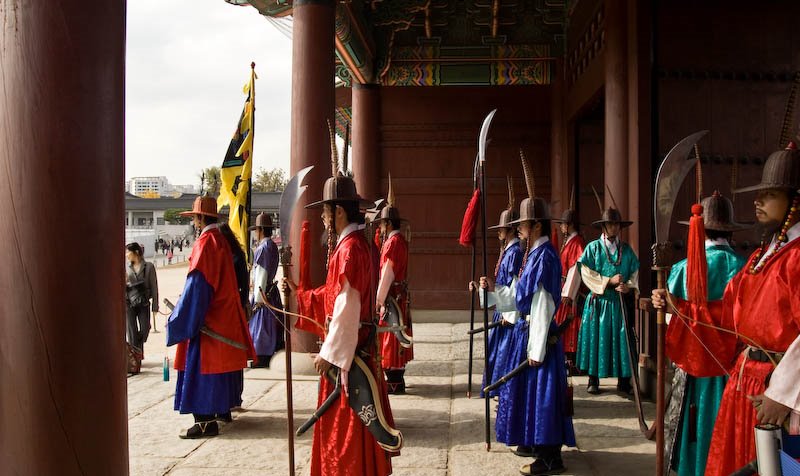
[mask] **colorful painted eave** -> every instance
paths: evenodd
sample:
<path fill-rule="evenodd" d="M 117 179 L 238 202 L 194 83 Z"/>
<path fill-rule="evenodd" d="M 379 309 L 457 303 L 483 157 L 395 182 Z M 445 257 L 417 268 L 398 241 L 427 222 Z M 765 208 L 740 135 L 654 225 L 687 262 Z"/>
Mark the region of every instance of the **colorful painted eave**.
<path fill-rule="evenodd" d="M 417 46 L 401 46 L 387 49 L 376 46 L 372 28 L 360 11 L 347 2 L 337 2 L 335 33 L 336 75 L 347 88 L 355 84 L 380 84 L 384 86 L 507 85 L 546 85 L 551 83 L 554 75 L 553 65 L 560 51 L 552 51 L 550 44 L 505 44 L 501 43 L 462 47 L 442 46 L 433 41 Z M 283 17 L 293 14 L 293 0 L 224 0 L 228 3 L 253 6 L 263 15 L 271 17 Z"/>

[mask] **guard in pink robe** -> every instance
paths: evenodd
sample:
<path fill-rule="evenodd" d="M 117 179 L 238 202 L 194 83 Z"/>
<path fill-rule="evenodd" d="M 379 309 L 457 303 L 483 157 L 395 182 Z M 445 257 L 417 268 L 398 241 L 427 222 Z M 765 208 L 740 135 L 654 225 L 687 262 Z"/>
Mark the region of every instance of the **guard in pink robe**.
<path fill-rule="evenodd" d="M 586 243 L 578 228 L 577 214 L 572 209 L 568 209 L 563 212 L 561 219 L 552 221 L 558 224 L 564 240 L 560 252 L 560 257 L 562 268 L 562 300 L 555 317 L 556 323 L 560 325 L 570 317 L 571 322 L 563 332 L 562 339 L 567 360 L 570 364 L 570 369 L 574 369 L 574 363 L 580 326 L 582 309 L 577 306 L 577 289 L 580 285 L 580 275 L 575 268 L 577 262 L 583 253 Z"/>
<path fill-rule="evenodd" d="M 348 375 L 356 355 L 363 360 L 376 383 L 375 405 L 380 418 L 390 427 L 394 425 L 386 387 L 377 362 L 375 339 L 376 324 L 373 319 L 372 304 L 374 285 L 376 281 L 370 256 L 370 246 L 358 224 L 360 220 L 359 200 L 354 181 L 339 172 L 325 182 L 322 200 L 307 207 L 323 206 L 323 219 L 331 237 L 338 237 L 329 241 L 329 258 L 325 285 L 309 290 L 299 289 L 289 277 L 284 283 L 297 292 L 299 313 L 325 324 L 326 332 L 322 333 L 323 342 L 314 364 L 321 376 L 317 404 L 322 404 L 334 390 L 336 384 L 324 376 L 333 365 L 340 370 L 339 384 L 345 389 L 339 398 L 319 419 L 314 426 L 310 475 L 316 476 L 360 475 L 369 476 L 384 476 L 392 473 L 391 457 L 397 454 L 398 448 L 387 448 L 379 443 L 363 422 L 363 418 L 349 406 L 347 393 Z"/>
<path fill-rule="evenodd" d="M 755 206 L 757 220 L 764 229 L 762 244 L 748 260 L 746 265 L 729 283 L 723 295 L 720 326 L 737 334 L 731 334 L 701 325 L 692 325 L 692 336 L 681 339 L 686 360 L 692 362 L 694 371 L 703 376 L 723 375 L 727 373 L 730 377 L 724 391 L 713 433 L 706 468 L 706 475 L 721 476 L 730 474 L 755 458 L 754 426 L 759 423 L 782 423 L 788 418 L 790 425 L 796 427 L 798 419 L 797 403 L 800 398 L 800 388 L 797 384 L 798 354 L 795 343 L 800 335 L 800 279 L 796 278 L 800 263 L 800 227 L 798 223 L 800 200 L 800 154 L 791 143 L 787 149 L 773 153 L 766 162 L 761 183 L 735 192 L 756 191 Z M 709 303 L 710 311 L 692 308 L 684 302 L 678 304 L 678 312 L 712 325 L 713 303 Z"/>
<path fill-rule="evenodd" d="M 384 370 L 390 394 L 405 394 L 405 384 L 404 375 L 407 362 L 413 359 L 413 335 L 409 302 L 409 294 L 407 278 L 408 256 L 408 243 L 400 231 L 401 221 L 399 211 L 394 205 L 394 196 L 390 180 L 387 206 L 381 210 L 378 220 L 383 241 L 380 256 L 380 275 L 376 298 L 376 308 L 380 310 L 381 319 L 380 326 L 391 325 L 386 321 L 385 306 L 387 299 L 394 299 L 398 306 L 403 320 L 400 325 L 405 328 L 398 331 L 381 333 L 379 338 L 381 350 L 381 365 Z"/>

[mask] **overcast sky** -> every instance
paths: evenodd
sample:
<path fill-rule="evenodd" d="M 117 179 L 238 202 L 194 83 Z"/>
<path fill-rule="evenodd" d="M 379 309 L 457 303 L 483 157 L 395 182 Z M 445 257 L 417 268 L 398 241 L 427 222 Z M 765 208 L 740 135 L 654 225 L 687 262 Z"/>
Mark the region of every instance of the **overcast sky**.
<path fill-rule="evenodd" d="M 281 167 L 288 171 L 290 144 L 291 41 L 253 8 L 233 6 L 221 0 L 128 0 L 127 5 L 126 125 L 126 180 L 136 176 L 165 176 L 174 184 L 199 184 L 200 169 L 221 164 L 244 103 L 243 86 L 248 80 L 251 60 L 256 63 L 256 125 L 253 171 Z"/>

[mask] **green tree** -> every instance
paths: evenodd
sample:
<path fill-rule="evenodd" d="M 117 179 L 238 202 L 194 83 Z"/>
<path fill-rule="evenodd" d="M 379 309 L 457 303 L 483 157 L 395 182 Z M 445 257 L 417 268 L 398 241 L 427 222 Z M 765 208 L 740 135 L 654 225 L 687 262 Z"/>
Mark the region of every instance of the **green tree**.
<path fill-rule="evenodd" d="M 191 223 L 191 217 L 178 215 L 181 213 L 189 210 L 177 208 L 171 208 L 164 211 L 164 218 L 167 223 L 174 225 L 182 225 Z"/>
<path fill-rule="evenodd" d="M 216 166 L 211 166 L 202 170 L 200 175 L 201 181 L 201 192 L 212 197 L 217 197 L 219 194 L 221 186 L 221 180 L 220 167 Z"/>
<path fill-rule="evenodd" d="M 282 192 L 288 183 L 288 179 L 285 170 L 281 168 L 274 168 L 270 170 L 266 170 L 261 167 L 252 182 L 252 190 L 256 192 Z"/>

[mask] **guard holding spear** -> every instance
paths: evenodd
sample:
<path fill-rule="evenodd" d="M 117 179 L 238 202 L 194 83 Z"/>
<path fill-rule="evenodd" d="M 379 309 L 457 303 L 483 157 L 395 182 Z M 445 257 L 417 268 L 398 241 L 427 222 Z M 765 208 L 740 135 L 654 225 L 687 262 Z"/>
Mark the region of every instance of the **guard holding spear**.
<path fill-rule="evenodd" d="M 520 218 L 512 223 L 518 223 L 521 238 L 527 241 L 520 277 L 512 282 L 508 293 L 495 293 L 497 310 L 501 312 L 516 310 L 520 312 L 520 318 L 513 331 L 509 361 L 520 364 L 500 392 L 496 424 L 497 440 L 506 444 L 529 447 L 535 461 L 522 467 L 520 471 L 522 475 L 541 475 L 558 474 L 565 470 L 561 456 L 561 445 L 576 446 L 572 418 L 566 414 L 567 381 L 563 347 L 558 337 L 560 330 L 553 320 L 560 301 L 561 281 L 561 266 L 557 252 L 549 241 L 551 222 L 549 206 L 545 200 L 536 196 L 533 172 L 520 151 L 529 196 L 520 203 Z M 480 277 L 481 289 L 491 288 L 489 278 Z"/>

